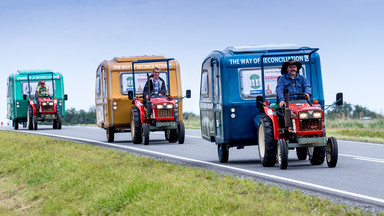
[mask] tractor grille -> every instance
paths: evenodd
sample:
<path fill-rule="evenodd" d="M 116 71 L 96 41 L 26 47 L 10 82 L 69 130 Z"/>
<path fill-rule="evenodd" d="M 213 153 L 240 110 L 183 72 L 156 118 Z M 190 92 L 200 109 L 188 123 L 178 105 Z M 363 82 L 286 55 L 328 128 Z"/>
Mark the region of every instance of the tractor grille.
<path fill-rule="evenodd" d="M 173 117 L 172 114 L 172 109 L 161 109 L 157 110 L 158 117 L 161 118 L 169 118 Z"/>
<path fill-rule="evenodd" d="M 47 105 L 46 106 L 42 106 L 42 111 L 53 111 L 53 106 Z"/>
<path fill-rule="evenodd" d="M 305 120 L 300 120 L 300 127 L 301 131 L 316 131 L 321 130 L 321 119 L 307 119 Z"/>

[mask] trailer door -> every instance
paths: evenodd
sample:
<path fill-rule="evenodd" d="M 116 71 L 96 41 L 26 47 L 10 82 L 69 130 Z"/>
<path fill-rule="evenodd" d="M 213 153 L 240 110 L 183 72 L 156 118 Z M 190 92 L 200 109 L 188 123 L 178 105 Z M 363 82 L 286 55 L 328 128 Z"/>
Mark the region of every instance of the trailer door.
<path fill-rule="evenodd" d="M 221 90 L 220 73 L 218 61 L 214 58 L 211 62 L 211 68 L 213 80 L 213 109 L 214 113 L 215 131 L 215 139 L 217 143 L 219 143 L 223 142 L 223 131 L 222 124 L 223 126 L 222 111 L 222 105 Z"/>

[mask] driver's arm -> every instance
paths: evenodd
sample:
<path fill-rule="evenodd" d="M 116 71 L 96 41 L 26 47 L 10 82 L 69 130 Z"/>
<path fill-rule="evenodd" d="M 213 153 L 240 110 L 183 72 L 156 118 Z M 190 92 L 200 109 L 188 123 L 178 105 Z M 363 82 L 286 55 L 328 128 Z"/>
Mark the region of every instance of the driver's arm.
<path fill-rule="evenodd" d="M 312 93 L 312 89 L 310 84 L 308 80 L 305 78 L 303 84 L 304 91 L 302 92 L 308 95 L 308 99 L 307 97 L 308 100 L 310 98 Z"/>
<path fill-rule="evenodd" d="M 148 81 L 147 81 L 144 87 L 143 92 L 143 97 L 147 99 L 148 99 L 148 93 L 149 95 L 148 90 Z"/>
<path fill-rule="evenodd" d="M 278 82 L 277 84 L 276 91 L 279 102 L 285 101 L 284 90 L 284 82 L 283 77 L 281 77 Z"/>

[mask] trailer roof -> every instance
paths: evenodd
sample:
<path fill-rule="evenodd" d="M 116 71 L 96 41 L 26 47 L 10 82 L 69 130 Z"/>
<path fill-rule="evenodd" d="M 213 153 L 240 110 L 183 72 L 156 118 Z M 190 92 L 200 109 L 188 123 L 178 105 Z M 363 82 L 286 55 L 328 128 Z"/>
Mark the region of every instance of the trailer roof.
<path fill-rule="evenodd" d="M 43 73 L 48 72 L 46 73 L 50 72 L 55 73 L 51 70 L 20 70 L 16 71 L 20 74 L 24 74 L 35 73 Z"/>
<path fill-rule="evenodd" d="M 119 62 L 130 62 L 138 60 L 142 60 L 159 59 L 163 59 L 164 57 L 165 56 L 155 55 L 151 55 L 149 56 L 145 55 L 143 56 L 137 56 L 121 57 L 117 57 L 113 58 L 114 61 Z"/>
<path fill-rule="evenodd" d="M 272 44 L 268 45 L 254 45 L 234 46 L 230 46 L 226 48 L 226 50 L 234 53 L 253 52 L 263 52 L 269 50 L 277 51 L 278 50 L 299 50 L 300 48 L 298 45 L 294 44 Z"/>

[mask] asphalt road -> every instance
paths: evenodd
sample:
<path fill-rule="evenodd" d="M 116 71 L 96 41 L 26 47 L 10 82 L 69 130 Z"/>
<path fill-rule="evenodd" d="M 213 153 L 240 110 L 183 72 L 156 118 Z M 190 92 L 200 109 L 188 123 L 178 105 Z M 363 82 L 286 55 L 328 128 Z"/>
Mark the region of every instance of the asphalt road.
<path fill-rule="evenodd" d="M 17 131 L 57 137 L 121 150 L 146 155 L 160 159 L 209 169 L 234 175 L 253 178 L 258 181 L 275 184 L 290 189 L 297 189 L 312 192 L 317 195 L 328 197 L 345 202 L 357 203 L 368 208 L 372 207 L 384 211 L 384 144 L 379 144 L 345 141 L 338 140 L 339 150 L 339 160 L 336 168 L 328 168 L 325 161 L 324 165 L 316 166 L 310 165 L 309 160 L 299 161 L 294 150 L 289 151 L 288 170 L 280 170 L 278 166 L 266 168 L 260 164 L 257 146 L 251 146 L 240 149 L 231 148 L 229 154 L 229 163 L 223 164 L 218 162 L 216 145 L 201 139 L 200 130 L 187 129 L 185 143 L 181 145 L 176 143 L 171 144 L 164 140 L 164 132 L 151 132 L 150 137 L 150 142 L 147 146 L 132 143 L 130 133 L 119 133 L 115 135 L 115 143 L 106 143 L 105 131 L 97 127 L 79 127 L 75 126 L 69 127 L 64 126 L 62 130 L 54 130 L 47 126 L 40 126 L 38 131 L 31 131 L 22 128 Z M 2 127 L 3 130 L 14 130 L 9 127 Z"/>

